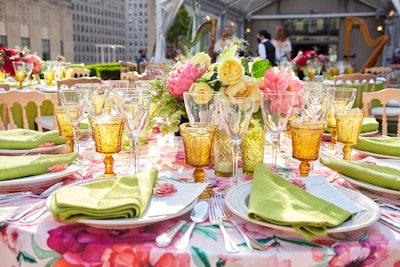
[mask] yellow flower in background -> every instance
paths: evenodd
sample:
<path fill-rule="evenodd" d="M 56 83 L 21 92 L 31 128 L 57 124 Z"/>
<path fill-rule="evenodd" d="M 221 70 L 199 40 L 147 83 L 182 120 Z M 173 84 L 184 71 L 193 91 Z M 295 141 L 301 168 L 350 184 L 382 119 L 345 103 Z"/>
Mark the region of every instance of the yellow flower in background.
<path fill-rule="evenodd" d="M 228 85 L 235 84 L 242 80 L 243 77 L 245 72 L 243 67 L 239 59 L 237 58 L 228 58 L 223 60 L 219 63 L 218 72 L 219 78 L 222 83 L 223 84 Z"/>
<path fill-rule="evenodd" d="M 193 57 L 192 57 L 191 61 L 196 64 L 200 64 L 205 66 L 207 68 L 211 63 L 211 57 L 207 54 L 203 52 L 199 52 Z"/>

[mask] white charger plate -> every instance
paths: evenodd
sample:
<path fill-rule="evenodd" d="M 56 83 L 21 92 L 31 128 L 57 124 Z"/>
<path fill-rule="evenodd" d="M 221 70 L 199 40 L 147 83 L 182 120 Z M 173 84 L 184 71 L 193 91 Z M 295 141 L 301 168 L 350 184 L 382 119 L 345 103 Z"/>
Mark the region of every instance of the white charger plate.
<path fill-rule="evenodd" d="M 341 176 L 350 182 L 350 183 L 360 187 L 379 194 L 389 194 L 395 196 L 400 196 L 400 191 L 386 188 L 381 187 L 362 181 L 340 174 Z"/>
<path fill-rule="evenodd" d="M 368 156 L 372 156 L 377 158 L 386 159 L 395 159 L 400 160 L 400 158 L 399 156 L 395 156 L 380 154 L 375 153 L 358 149 L 354 148 L 351 149 L 354 151 Z"/>
<path fill-rule="evenodd" d="M 342 193 L 366 209 L 356 214 L 349 220 L 336 227 L 328 228 L 327 233 L 339 233 L 357 230 L 367 227 L 375 223 L 380 218 L 380 208 L 374 201 L 358 192 L 348 189 L 342 187 L 336 186 Z M 263 226 L 284 231 L 296 233 L 298 232 L 290 226 L 277 225 L 264 221 L 256 220 L 248 217 L 248 203 L 252 185 L 252 181 L 248 181 L 240 184 L 232 188 L 225 197 L 227 206 L 234 214 L 247 221 Z"/>
<path fill-rule="evenodd" d="M 176 213 L 172 214 L 160 215 L 148 216 L 147 213 L 149 209 L 149 205 L 144 212 L 141 217 L 135 218 L 107 219 L 101 220 L 92 219 L 78 220 L 77 222 L 85 224 L 92 227 L 106 229 L 126 229 L 137 228 L 145 226 L 150 224 L 167 220 L 180 216 L 187 213 L 192 210 L 194 206 L 197 202 L 197 197 L 196 199 Z M 53 192 L 46 200 L 46 207 L 50 210 L 50 203 Z M 181 183 L 170 179 L 161 179 L 163 178 L 157 180 L 159 181 L 173 183 Z M 96 178 L 95 180 L 83 181 L 78 183 L 81 184 L 91 183 L 101 180 Z M 167 206 L 169 197 L 162 197 L 162 202 L 163 200 Z M 152 202 L 156 196 L 152 195 L 149 203 L 153 203 Z M 113 179 L 111 178 L 102 178 L 105 179 Z M 72 186 L 72 184 L 67 186 Z"/>
<path fill-rule="evenodd" d="M 0 150 L 0 155 L 16 156 L 21 155 L 25 155 L 44 154 L 49 154 L 62 153 L 66 148 L 66 144 L 62 144 L 60 145 L 49 147 L 37 148 L 21 150 L 1 149 Z"/>
<path fill-rule="evenodd" d="M 40 192 L 43 187 L 49 186 L 59 181 L 63 178 L 80 170 L 82 168 L 75 165 L 70 165 L 65 170 L 57 172 L 51 172 L 43 174 L 12 179 L 8 180 L 0 181 L 0 193 L 6 193 L 20 191 L 31 191 L 35 193 Z"/>

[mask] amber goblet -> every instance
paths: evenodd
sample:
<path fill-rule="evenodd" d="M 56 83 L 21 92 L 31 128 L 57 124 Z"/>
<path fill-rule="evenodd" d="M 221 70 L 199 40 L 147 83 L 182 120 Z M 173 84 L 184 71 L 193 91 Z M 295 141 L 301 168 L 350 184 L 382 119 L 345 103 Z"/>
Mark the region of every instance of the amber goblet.
<path fill-rule="evenodd" d="M 113 154 L 120 152 L 121 148 L 121 144 L 122 136 L 124 125 L 122 116 L 114 116 L 107 114 L 108 115 L 94 116 L 89 119 L 93 129 L 93 134 L 95 143 L 96 151 L 97 152 L 105 155 L 104 159 L 105 169 L 105 173 L 98 177 L 107 177 L 116 176 L 113 169 L 114 161 Z"/>
<path fill-rule="evenodd" d="M 183 139 L 184 148 L 185 152 L 185 163 L 195 168 L 194 173 L 193 171 L 194 182 L 199 183 L 204 182 L 205 172 L 203 168 L 212 165 L 213 161 L 212 152 L 214 149 L 214 142 L 217 131 L 217 126 L 213 124 L 207 123 L 184 123 L 180 125 L 180 133 Z"/>
<path fill-rule="evenodd" d="M 343 150 L 344 156 L 343 154 L 343 159 L 347 160 L 351 159 L 350 155 L 352 150 L 351 146 L 357 144 L 362 125 L 363 117 L 364 119 L 364 114 L 362 110 L 355 108 L 356 109 L 345 110 L 341 110 L 336 113 L 335 118 L 336 116 L 337 132 L 337 140 L 344 144 Z"/>
<path fill-rule="evenodd" d="M 66 114 L 63 107 L 60 105 L 58 106 L 54 106 L 54 114 L 56 118 L 59 131 L 59 135 L 67 139 L 66 144 L 67 149 L 67 153 L 71 153 L 74 152 L 74 126 L 69 119 Z"/>
<path fill-rule="evenodd" d="M 300 177 L 308 176 L 310 169 L 310 161 L 314 161 L 318 159 L 320 146 L 322 140 L 322 136 L 324 131 L 324 122 L 315 120 L 305 120 L 302 118 L 297 118 L 290 121 L 291 132 L 292 136 L 292 157 L 301 161 L 300 168 Z"/>

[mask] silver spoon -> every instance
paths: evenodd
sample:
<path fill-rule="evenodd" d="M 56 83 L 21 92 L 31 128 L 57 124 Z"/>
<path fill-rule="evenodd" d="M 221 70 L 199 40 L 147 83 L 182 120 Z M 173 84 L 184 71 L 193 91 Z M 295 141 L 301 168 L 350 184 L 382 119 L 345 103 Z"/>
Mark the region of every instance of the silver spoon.
<path fill-rule="evenodd" d="M 20 219 L 31 211 L 37 208 L 42 205 L 43 205 L 44 201 L 45 200 L 42 200 L 22 210 L 7 218 L 7 221 L 16 221 Z M 39 198 L 43 199 L 50 195 L 50 194 L 58 189 L 62 186 L 62 182 L 59 182 L 51 186 L 44 191 L 39 195 Z"/>
<path fill-rule="evenodd" d="M 199 201 L 194 207 L 191 213 L 190 217 L 192 221 L 192 222 L 188 229 L 182 237 L 175 243 L 174 247 L 178 249 L 185 249 L 189 244 L 191 233 L 197 223 L 200 223 L 205 221 L 208 217 L 209 208 L 209 204 L 205 201 Z"/>

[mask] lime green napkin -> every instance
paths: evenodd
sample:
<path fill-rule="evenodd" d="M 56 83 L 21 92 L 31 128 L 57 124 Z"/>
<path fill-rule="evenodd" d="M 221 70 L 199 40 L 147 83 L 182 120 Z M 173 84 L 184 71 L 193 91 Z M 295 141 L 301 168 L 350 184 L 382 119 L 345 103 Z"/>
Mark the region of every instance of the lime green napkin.
<path fill-rule="evenodd" d="M 379 127 L 379 123 L 375 118 L 371 117 L 366 117 L 363 119 L 361 131 L 359 132 L 364 133 L 371 132 L 377 130 Z M 330 128 L 325 128 L 325 132 L 331 133 L 332 131 L 332 129 Z"/>
<path fill-rule="evenodd" d="M 274 224 L 291 226 L 295 229 L 309 241 L 316 235 L 325 236 L 328 227 L 334 227 L 339 225 L 350 218 L 353 215 L 349 212 L 340 208 L 333 204 L 312 195 L 303 190 L 281 177 L 273 173 L 262 164 L 257 164 L 254 171 L 253 180 L 248 209 L 248 216 L 258 220 L 263 220 Z"/>
<path fill-rule="evenodd" d="M 331 169 L 351 178 L 366 182 L 378 186 L 395 190 L 400 190 L 400 170 L 389 167 L 370 164 L 362 162 L 357 162 L 345 160 L 336 159 L 332 159 L 321 157 L 320 160 L 321 163 Z"/>
<path fill-rule="evenodd" d="M 44 132 L 39 132 L 34 130 L 24 129 L 11 129 L 13 130 L 0 131 L 0 149 L 5 149 L 20 150 L 38 148 L 42 144 L 48 142 L 53 142 L 57 145 L 64 144 L 66 141 L 66 139 L 59 136 L 59 132 L 56 130 Z"/>
<path fill-rule="evenodd" d="M 152 168 L 130 176 L 126 176 L 100 180 L 84 184 L 78 184 L 62 188 L 53 195 L 50 202 L 50 210 L 56 220 L 59 219 L 66 222 L 71 222 L 84 219 L 101 219 L 124 218 L 130 218 L 139 217 L 146 208 L 151 196 L 153 192 L 153 188 L 157 179 L 158 173 L 156 169 Z"/>
<path fill-rule="evenodd" d="M 392 156 L 400 156 L 400 137 L 378 138 L 380 137 L 359 137 L 359 141 L 358 144 L 352 146 L 353 148 L 378 154 Z"/>
<path fill-rule="evenodd" d="M 79 156 L 75 153 L 70 153 L 68 154 L 46 155 L 36 155 L 14 156 L 0 156 L 0 181 L 18 178 L 35 175 L 43 174 L 48 172 L 48 168 L 57 164 L 64 163 L 70 164 Z"/>

